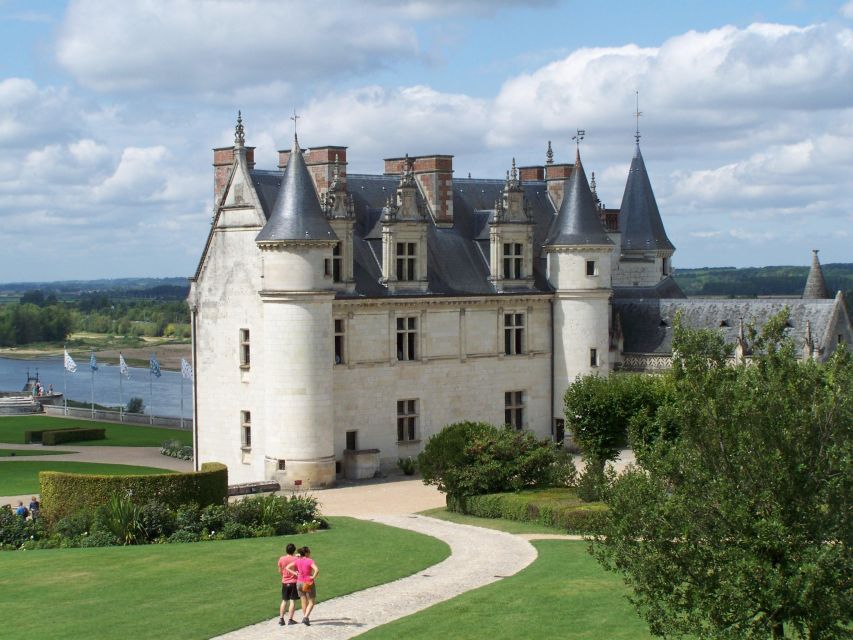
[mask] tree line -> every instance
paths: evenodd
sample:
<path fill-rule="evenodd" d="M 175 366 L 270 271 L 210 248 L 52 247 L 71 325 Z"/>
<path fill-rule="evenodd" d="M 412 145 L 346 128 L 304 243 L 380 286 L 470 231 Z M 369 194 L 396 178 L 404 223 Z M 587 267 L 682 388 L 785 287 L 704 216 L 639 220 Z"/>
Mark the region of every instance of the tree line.
<path fill-rule="evenodd" d="M 39 290 L 33 290 L 24 293 L 18 302 L 0 306 L 0 346 L 20 346 L 35 343 L 64 341 L 71 332 L 80 331 L 110 334 L 131 337 L 169 337 L 186 338 L 190 337 L 189 312 L 186 302 L 182 300 L 116 299 L 102 293 L 87 293 L 71 301 L 60 301 L 56 293 Z"/>

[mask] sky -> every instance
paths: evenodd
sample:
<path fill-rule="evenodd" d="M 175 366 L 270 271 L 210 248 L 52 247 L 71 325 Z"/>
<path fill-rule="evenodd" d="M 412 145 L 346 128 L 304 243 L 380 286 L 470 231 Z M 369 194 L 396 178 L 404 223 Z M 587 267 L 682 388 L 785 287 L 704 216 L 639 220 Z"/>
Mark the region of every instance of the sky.
<path fill-rule="evenodd" d="M 296 110 L 301 146 L 347 145 L 350 173 L 382 173 L 382 158 L 434 153 L 452 154 L 456 176 L 502 177 L 514 157 L 519 165 L 543 164 L 549 139 L 557 162 L 573 162 L 575 131 L 586 130 L 581 150 L 586 172 L 595 172 L 599 195 L 607 207 L 619 207 L 634 146 L 636 99 L 639 94 L 641 148 L 667 231 L 676 248 L 674 267 L 808 265 L 812 249 L 820 249 L 822 263 L 853 261 L 853 0 L 715 0 L 596 1 L 556 0 L 397 0 L 298 2 L 283 0 L 0 0 L 0 282 L 154 276 L 189 276 L 195 271 L 210 225 L 213 207 L 212 147 L 232 145 L 237 109 L 242 110 L 248 145 L 256 146 L 257 167 L 275 169 L 277 149 L 290 147 Z"/>

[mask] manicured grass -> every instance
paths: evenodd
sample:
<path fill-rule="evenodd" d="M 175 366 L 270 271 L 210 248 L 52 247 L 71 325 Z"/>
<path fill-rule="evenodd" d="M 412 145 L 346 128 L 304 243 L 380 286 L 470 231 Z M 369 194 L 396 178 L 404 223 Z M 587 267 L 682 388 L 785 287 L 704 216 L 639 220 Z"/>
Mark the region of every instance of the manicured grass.
<path fill-rule="evenodd" d="M 442 507 L 419 512 L 423 515 L 455 523 L 482 527 L 502 531 L 513 534 L 535 534 L 539 533 L 546 534 L 561 534 L 565 531 L 536 523 L 516 521 L 499 518 L 483 518 L 450 511 Z"/>
<path fill-rule="evenodd" d="M 171 470 L 140 466 L 62 461 L 6 461 L 0 464 L 0 495 L 9 496 L 31 493 L 38 493 L 40 489 L 38 475 L 39 471 L 58 471 L 62 472 L 103 475 L 146 475 L 170 473 L 175 473 Z"/>
<path fill-rule="evenodd" d="M 6 626 L 14 623 L 14 636 L 22 640 L 61 637 L 65 640 L 195 638 L 207 638 L 277 616 L 281 595 L 277 561 L 286 543 L 309 546 L 321 572 L 318 581 L 318 616 L 324 600 L 406 576 L 438 562 L 449 556 L 449 548 L 443 542 L 420 534 L 348 518 L 329 518 L 333 529 L 309 535 L 197 543 L 87 549 L 65 549 L 6 553 L 2 556 L 3 570 L 0 574 L 0 591 L 12 597 L 0 599 L 0 617 Z"/>
<path fill-rule="evenodd" d="M 66 454 L 72 454 L 78 452 L 65 450 L 55 450 L 52 448 L 38 449 L 0 449 L 0 457 L 11 457 L 34 456 L 59 455 Z"/>
<path fill-rule="evenodd" d="M 627 590 L 617 575 L 604 571 L 588 553 L 586 542 L 545 540 L 533 542 L 539 552 L 539 558 L 526 569 L 511 577 L 467 593 L 408 617 L 382 626 L 358 637 L 367 640 L 462 638 L 469 640 L 515 640 L 522 638 L 573 640 L 640 640 L 651 639 L 648 629 L 625 597 Z"/>
<path fill-rule="evenodd" d="M 115 423 L 103 422 L 38 415 L 34 416 L 14 416 L 0 417 L 0 443 L 24 444 L 24 431 L 31 430 L 72 427 L 87 428 L 106 428 L 106 438 L 102 440 L 75 442 L 73 446 L 159 446 L 166 440 L 174 439 L 179 440 L 185 445 L 192 445 L 192 434 L 188 431 Z"/>

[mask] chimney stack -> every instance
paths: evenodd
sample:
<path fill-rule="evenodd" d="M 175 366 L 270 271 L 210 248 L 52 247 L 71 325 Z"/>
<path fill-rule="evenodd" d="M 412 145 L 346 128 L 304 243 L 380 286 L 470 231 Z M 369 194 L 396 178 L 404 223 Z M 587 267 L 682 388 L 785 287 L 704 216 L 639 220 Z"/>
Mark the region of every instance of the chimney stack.
<path fill-rule="evenodd" d="M 413 168 L 414 176 L 437 224 L 447 226 L 453 225 L 453 212 L 452 155 L 435 155 L 411 157 L 408 159 L 413 162 Z M 397 175 L 402 174 L 407 157 L 384 159 L 385 175 Z"/>
<path fill-rule="evenodd" d="M 317 193 L 321 196 L 327 191 L 335 173 L 335 165 L 337 161 L 339 180 L 346 187 L 347 146 L 339 146 L 329 145 L 320 147 L 311 148 L 302 152 L 306 165 L 314 183 Z M 288 163 L 291 150 L 278 150 L 279 159 L 278 168 L 284 170 Z"/>
<path fill-rule="evenodd" d="M 213 164 L 214 170 L 214 207 L 218 206 L 226 187 L 235 158 L 235 146 L 213 148 L 214 156 Z M 247 165 L 251 171 L 255 165 L 254 158 L 254 153 L 255 147 L 245 147 Z"/>

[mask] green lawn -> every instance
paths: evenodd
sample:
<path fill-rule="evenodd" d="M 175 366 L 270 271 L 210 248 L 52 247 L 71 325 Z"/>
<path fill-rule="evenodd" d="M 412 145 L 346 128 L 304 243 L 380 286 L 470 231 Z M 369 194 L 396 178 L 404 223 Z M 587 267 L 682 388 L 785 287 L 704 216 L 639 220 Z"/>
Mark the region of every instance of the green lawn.
<path fill-rule="evenodd" d="M 7 496 L 38 493 L 40 489 L 38 475 L 39 471 L 56 471 L 72 473 L 107 475 L 145 475 L 169 473 L 175 473 L 171 470 L 140 466 L 78 462 L 68 461 L 5 461 L 0 464 L 0 495 Z"/>
<path fill-rule="evenodd" d="M 513 534 L 539 533 L 550 534 L 564 534 L 563 530 L 531 522 L 516 521 L 499 518 L 484 518 L 448 511 L 444 506 L 419 512 L 423 515 L 446 521 L 498 530 Z"/>
<path fill-rule="evenodd" d="M 459 638 L 467 640 L 515 640 L 522 638 L 573 640 L 643 640 L 652 638 L 647 628 L 625 597 L 627 591 L 619 577 L 603 570 L 587 552 L 587 542 L 543 540 L 534 542 L 540 557 L 531 565 L 514 576 L 464 594 L 397 621 L 382 626 L 359 636 L 365 640 Z"/>
<path fill-rule="evenodd" d="M 317 582 L 319 607 L 324 600 L 406 576 L 445 559 L 450 549 L 441 541 L 412 532 L 348 518 L 329 518 L 333 529 L 309 535 L 197 543 L 87 549 L 66 549 L 4 553 L 0 575 L 0 592 L 13 595 L 0 600 L 0 616 L 7 628 L 13 623 L 15 637 L 22 640 L 61 637 L 66 640 L 193 638 L 206 638 L 277 616 L 281 596 L 277 560 L 287 542 L 310 546 L 321 573 Z"/>
<path fill-rule="evenodd" d="M 24 444 L 24 431 L 42 429 L 71 427 L 90 428 L 106 428 L 106 438 L 102 440 L 75 442 L 72 446 L 159 446 L 166 440 L 173 439 L 180 440 L 185 445 L 192 445 L 192 434 L 188 431 L 153 427 L 37 415 L 35 416 L 14 416 L 0 417 L 0 443 Z"/>
<path fill-rule="evenodd" d="M 72 454 L 78 452 L 65 450 L 54 450 L 52 447 L 48 449 L 0 449 L 0 457 L 10 457 L 33 456 L 60 455 L 65 454 Z"/>

